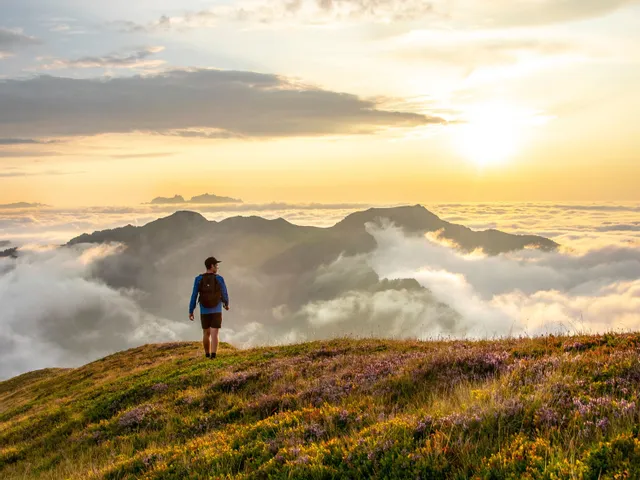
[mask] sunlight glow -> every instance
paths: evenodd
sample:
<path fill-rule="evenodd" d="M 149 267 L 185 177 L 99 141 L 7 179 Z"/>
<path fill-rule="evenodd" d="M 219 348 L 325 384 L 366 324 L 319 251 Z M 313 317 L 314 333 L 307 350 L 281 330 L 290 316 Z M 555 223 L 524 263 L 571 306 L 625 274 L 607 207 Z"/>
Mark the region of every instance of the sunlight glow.
<path fill-rule="evenodd" d="M 481 104 L 467 109 L 466 122 L 461 128 L 455 140 L 459 152 L 480 167 L 502 164 L 513 156 L 520 147 L 522 135 L 522 115 L 509 105 L 501 104 Z"/>

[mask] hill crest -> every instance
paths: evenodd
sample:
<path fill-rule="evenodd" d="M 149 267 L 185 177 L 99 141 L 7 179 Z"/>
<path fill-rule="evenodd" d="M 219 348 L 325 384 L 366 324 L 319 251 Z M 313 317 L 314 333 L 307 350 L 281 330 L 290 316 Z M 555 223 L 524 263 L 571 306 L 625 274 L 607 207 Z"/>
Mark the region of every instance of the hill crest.
<path fill-rule="evenodd" d="M 49 478 L 176 478 L 209 476 L 241 478 L 314 478 L 322 471 L 321 478 L 415 478 L 427 471 L 435 478 L 517 478 L 524 469 L 534 478 L 556 475 L 561 478 L 636 478 L 640 471 L 640 441 L 637 428 L 640 363 L 640 333 L 543 337 L 481 341 L 439 341 L 343 339 L 238 351 L 223 344 L 215 361 L 204 359 L 198 343 L 183 342 L 143 346 L 109 356 L 73 370 L 41 370 L 0 383 L 0 476 L 5 479 L 45 476 Z"/>

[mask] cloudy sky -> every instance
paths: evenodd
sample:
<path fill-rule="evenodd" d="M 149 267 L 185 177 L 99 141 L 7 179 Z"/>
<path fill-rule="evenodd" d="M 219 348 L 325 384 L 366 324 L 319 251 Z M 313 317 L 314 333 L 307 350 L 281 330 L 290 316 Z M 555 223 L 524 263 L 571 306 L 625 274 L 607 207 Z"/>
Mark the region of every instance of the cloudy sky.
<path fill-rule="evenodd" d="M 436 0 L 154 0 L 91 2 L 80 0 L 3 0 L 0 18 L 0 204 L 27 201 L 65 207 L 138 204 L 160 195 L 213 193 L 243 198 L 247 202 L 326 202 L 363 203 L 493 201 L 638 201 L 640 125 L 637 121 L 640 98 L 640 2 L 632 0 L 497 0 L 493 2 Z"/>

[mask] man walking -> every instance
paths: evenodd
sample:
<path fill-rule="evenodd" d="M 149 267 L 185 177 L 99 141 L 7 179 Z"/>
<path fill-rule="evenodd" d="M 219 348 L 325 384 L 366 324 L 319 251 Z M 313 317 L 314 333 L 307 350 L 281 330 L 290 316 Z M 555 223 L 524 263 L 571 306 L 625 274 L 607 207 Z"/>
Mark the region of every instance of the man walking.
<path fill-rule="evenodd" d="M 222 307 L 229 311 L 229 299 L 227 289 L 223 277 L 217 274 L 219 261 L 214 257 L 210 257 L 205 260 L 206 273 L 196 276 L 194 284 L 189 307 L 189 319 L 194 322 L 194 311 L 196 306 L 196 302 L 199 298 L 200 305 L 201 323 L 203 331 L 203 344 L 206 358 L 216 358 L 216 354 L 219 341 L 219 331 L 222 321 Z"/>

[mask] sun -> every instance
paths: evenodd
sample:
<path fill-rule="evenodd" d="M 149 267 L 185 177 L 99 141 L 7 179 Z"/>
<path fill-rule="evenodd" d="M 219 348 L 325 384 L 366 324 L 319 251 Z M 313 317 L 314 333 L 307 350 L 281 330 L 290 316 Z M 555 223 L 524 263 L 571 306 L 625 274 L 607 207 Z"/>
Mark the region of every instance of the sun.
<path fill-rule="evenodd" d="M 484 167 L 504 164 L 512 158 L 519 150 L 521 146 L 522 128 L 521 113 L 509 105 L 498 103 L 476 105 L 467 109 L 464 116 L 465 123 L 460 126 L 454 140 L 458 151 L 466 158 L 474 163 L 479 167 Z"/>

